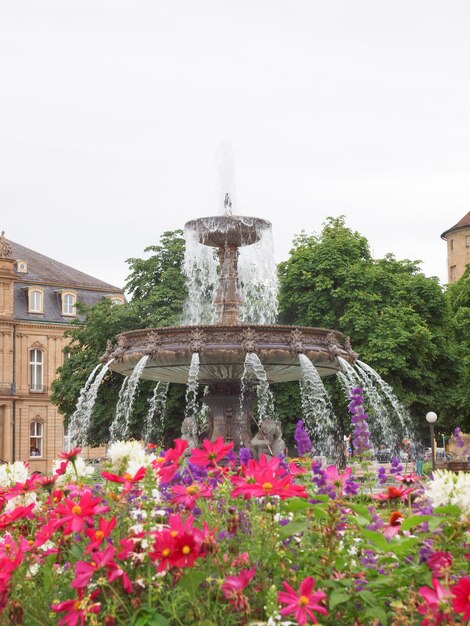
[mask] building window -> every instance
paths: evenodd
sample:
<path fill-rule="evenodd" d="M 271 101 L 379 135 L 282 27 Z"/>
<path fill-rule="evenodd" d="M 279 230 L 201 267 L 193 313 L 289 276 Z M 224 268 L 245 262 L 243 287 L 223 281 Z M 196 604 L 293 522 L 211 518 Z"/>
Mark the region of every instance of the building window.
<path fill-rule="evenodd" d="M 76 295 L 73 293 L 62 293 L 62 315 L 71 316 L 75 316 L 76 314 L 75 303 L 76 305 Z"/>
<path fill-rule="evenodd" d="M 31 313 L 43 313 L 43 304 L 44 300 L 42 291 L 37 289 L 30 289 L 28 293 L 28 311 Z"/>
<path fill-rule="evenodd" d="M 467 235 L 466 238 L 466 247 L 470 247 L 470 235 Z"/>
<path fill-rule="evenodd" d="M 453 280 L 456 278 L 456 265 L 454 265 L 450 267 L 450 279 Z"/>
<path fill-rule="evenodd" d="M 43 426 L 42 422 L 37 421 L 33 421 L 30 425 L 30 457 L 43 457 Z"/>
<path fill-rule="evenodd" d="M 125 301 L 124 296 L 120 295 L 114 295 L 112 296 L 106 296 L 111 302 L 114 305 L 120 305 L 124 304 Z"/>
<path fill-rule="evenodd" d="M 453 251 L 454 245 L 453 246 L 454 242 L 452 238 L 450 241 L 450 250 Z"/>
<path fill-rule="evenodd" d="M 44 366 L 44 354 L 42 350 L 36 349 L 32 349 L 29 353 L 30 358 L 29 362 L 30 372 L 30 391 L 35 392 L 43 392 L 44 390 L 43 380 Z"/>
<path fill-rule="evenodd" d="M 17 271 L 20 273 L 27 273 L 28 271 L 27 261 L 22 259 L 18 259 L 16 263 Z"/>

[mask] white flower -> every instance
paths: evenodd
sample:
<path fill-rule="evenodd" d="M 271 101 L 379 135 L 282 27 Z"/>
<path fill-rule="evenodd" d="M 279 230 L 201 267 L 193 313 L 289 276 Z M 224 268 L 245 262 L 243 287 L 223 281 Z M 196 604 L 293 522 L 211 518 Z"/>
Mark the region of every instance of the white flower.
<path fill-rule="evenodd" d="M 458 474 L 445 470 L 436 470 L 433 474 L 433 480 L 429 481 L 425 488 L 425 496 L 430 499 L 434 507 L 443 506 L 448 504 L 452 504 L 460 508 L 463 514 L 470 514 L 470 474 L 459 472 Z"/>
<path fill-rule="evenodd" d="M 21 461 L 16 461 L 13 463 L 0 465 L 0 487 L 9 487 L 13 486 L 17 483 L 23 483 L 27 480 L 29 472 L 26 464 Z"/>
<path fill-rule="evenodd" d="M 464 514 L 470 514 L 470 474 L 462 472 L 459 472 L 456 479 L 453 493 L 451 499 L 451 503 L 459 507 Z"/>
<path fill-rule="evenodd" d="M 108 449 L 107 454 L 110 460 L 112 467 L 116 470 L 125 471 L 133 475 L 142 467 L 148 467 L 155 458 L 154 454 L 147 454 L 143 445 L 141 442 L 132 440 L 133 441 L 118 441 L 111 444 Z"/>
<path fill-rule="evenodd" d="M 28 492 L 19 496 L 9 499 L 5 507 L 5 511 L 11 511 L 20 506 L 27 506 L 31 504 L 34 504 L 33 510 L 39 509 L 39 505 L 37 501 L 37 496 L 35 492 Z"/>

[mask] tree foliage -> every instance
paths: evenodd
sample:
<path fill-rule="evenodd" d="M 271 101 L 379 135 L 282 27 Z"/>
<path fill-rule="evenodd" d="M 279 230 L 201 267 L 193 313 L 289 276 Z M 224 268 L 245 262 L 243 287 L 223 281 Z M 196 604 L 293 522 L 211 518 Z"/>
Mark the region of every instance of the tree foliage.
<path fill-rule="evenodd" d="M 433 409 L 449 423 L 452 408 L 447 391 L 455 375 L 453 348 L 448 338 L 450 314 L 445 294 L 437 279 L 427 277 L 421 272 L 418 261 L 398 260 L 391 254 L 377 260 L 373 259 L 366 238 L 346 226 L 344 217 L 328 219 L 321 234 L 309 236 L 303 234 L 295 240 L 289 259 L 280 265 L 280 314 L 282 323 L 327 327 L 339 330 L 350 337 L 354 350 L 360 354 L 360 358 L 375 369 L 391 384 L 402 401 L 410 407 L 417 425 L 421 425 L 426 412 Z"/>
<path fill-rule="evenodd" d="M 149 247 L 144 251 L 153 253 L 148 259 L 129 258 L 130 274 L 125 287 L 131 299 L 123 305 L 113 305 L 107 298 L 93 307 L 79 307 L 80 316 L 65 334 L 71 339 L 67 349 L 68 357 L 58 372 L 58 377 L 53 384 L 52 400 L 58 407 L 67 422 L 74 411 L 80 391 L 106 349 L 108 340 L 114 341 L 117 334 L 130 330 L 177 324 L 180 320 L 186 293 L 181 269 L 184 252 L 184 239 L 180 230 L 162 233 L 159 245 Z M 90 443 L 101 444 L 108 440 L 110 424 L 113 418 L 119 391 L 124 378 L 116 373 L 109 372 L 105 378 L 99 392 L 93 415 Z M 176 435 L 181 418 L 184 389 L 180 386 L 171 386 L 167 405 L 168 417 L 168 432 Z M 148 381 L 141 381 L 133 418 L 136 434 L 141 431 L 141 425 L 148 409 L 147 398 L 151 396 L 153 384 Z"/>

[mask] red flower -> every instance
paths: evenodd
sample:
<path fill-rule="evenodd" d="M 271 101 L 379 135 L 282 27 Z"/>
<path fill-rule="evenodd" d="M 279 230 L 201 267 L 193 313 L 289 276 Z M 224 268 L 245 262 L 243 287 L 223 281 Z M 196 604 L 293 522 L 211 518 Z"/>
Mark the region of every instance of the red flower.
<path fill-rule="evenodd" d="M 190 458 L 190 462 L 197 465 L 205 467 L 208 466 L 215 466 L 221 460 L 227 456 L 229 452 L 233 449 L 234 443 L 225 444 L 223 438 L 219 437 L 214 443 L 205 438 L 202 445 L 204 449 L 193 449 L 192 454 Z"/>
<path fill-rule="evenodd" d="M 390 516 L 389 523 L 385 528 L 383 532 L 384 536 L 388 539 L 392 538 L 394 536 L 400 532 L 400 528 L 404 518 L 402 513 L 398 511 L 393 511 Z"/>
<path fill-rule="evenodd" d="M 295 485 L 292 481 L 292 475 L 280 467 L 280 459 L 276 457 L 272 457 L 269 462 L 263 454 L 258 462 L 252 459 L 241 469 L 243 476 L 231 476 L 230 481 L 236 486 L 231 493 L 232 498 L 242 495 L 248 498 L 275 495 L 283 499 L 290 497 L 307 497 L 308 495 L 303 486 Z"/>
<path fill-rule="evenodd" d="M 173 495 L 172 502 L 180 504 L 188 509 L 192 509 L 199 497 L 208 498 L 212 498 L 213 492 L 210 486 L 196 483 L 193 483 L 187 486 L 183 485 L 176 485 L 172 487 L 172 493 Z"/>
<path fill-rule="evenodd" d="M 34 507 L 34 503 L 27 506 L 19 506 L 12 510 L 4 513 L 0 515 L 0 529 L 5 528 L 20 518 L 28 519 L 32 517 L 32 510 Z"/>
<path fill-rule="evenodd" d="M 432 554 L 429 557 L 425 562 L 432 571 L 433 578 L 443 578 L 450 569 L 452 565 L 453 560 L 452 555 L 448 552 L 441 551 L 437 551 Z"/>
<path fill-rule="evenodd" d="M 463 620 L 470 620 L 470 577 L 462 577 L 451 589 L 454 597 L 453 600 L 453 608 L 458 613 L 463 613 Z"/>
<path fill-rule="evenodd" d="M 175 439 L 174 442 L 175 447 L 167 450 L 163 457 L 158 457 L 152 462 L 152 466 L 157 470 L 162 482 L 169 482 L 173 479 L 184 459 L 184 453 L 188 445 L 187 441 L 179 439 Z"/>
<path fill-rule="evenodd" d="M 444 622 L 448 622 L 448 616 L 443 612 L 449 607 L 448 600 L 450 599 L 450 595 L 448 591 L 444 589 L 436 578 L 432 578 L 433 589 L 424 586 L 419 588 L 419 592 L 426 602 L 426 604 L 419 605 L 417 608 L 419 613 L 427 617 L 421 622 L 422 626 L 437 626 Z"/>
<path fill-rule="evenodd" d="M 140 481 L 145 477 L 146 469 L 145 467 L 142 467 L 132 476 L 128 473 L 123 474 L 122 476 L 103 471 L 102 470 L 101 474 L 104 478 L 109 481 L 124 484 L 123 491 L 126 492 L 132 489 L 134 484 Z"/>
<path fill-rule="evenodd" d="M 255 575 L 256 570 L 253 566 L 252 568 L 243 570 L 236 576 L 227 576 L 224 581 L 221 587 L 222 591 L 231 604 L 235 607 L 236 610 L 243 611 L 247 611 L 249 607 L 247 598 L 243 593 L 244 590 Z"/>
<path fill-rule="evenodd" d="M 314 623 L 318 623 L 313 611 L 327 616 L 328 612 L 327 609 L 319 604 L 326 598 L 326 593 L 319 591 L 312 593 L 314 586 L 314 579 L 311 577 L 306 577 L 300 584 L 298 594 L 285 580 L 283 584 L 285 591 L 278 592 L 278 603 L 288 605 L 280 610 L 280 615 L 285 615 L 294 614 L 296 620 L 302 626 L 307 623 L 308 617 Z"/>
<path fill-rule="evenodd" d="M 152 551 L 149 555 L 151 559 L 159 562 L 157 569 L 159 572 L 164 571 L 170 567 L 192 567 L 196 559 L 202 555 L 202 551 L 203 543 L 207 536 L 207 530 L 203 531 L 193 526 L 194 517 L 190 515 L 184 523 L 180 515 L 171 515 L 169 521 L 169 528 L 163 530 L 155 533 L 155 540 Z"/>
<path fill-rule="evenodd" d="M 64 601 L 50 606 L 55 613 L 66 612 L 66 615 L 59 620 L 59 626 L 82 626 L 85 622 L 86 616 L 92 614 L 98 614 L 101 608 L 100 603 L 94 603 L 92 597 L 81 598 L 83 594 L 82 592 L 79 598 Z"/>
<path fill-rule="evenodd" d="M 413 492 L 415 490 L 412 488 L 405 489 L 402 487 L 398 487 L 392 486 L 387 488 L 387 492 L 376 494 L 372 494 L 372 498 L 380 500 L 391 500 L 395 499 L 400 498 L 404 501 L 409 493 Z"/>
<path fill-rule="evenodd" d="M 69 498 L 65 498 L 64 502 L 60 503 L 56 510 L 57 521 L 55 522 L 56 528 L 64 525 L 64 534 L 70 534 L 74 532 L 79 532 L 83 529 L 85 525 L 93 525 L 93 516 L 108 511 L 109 507 L 101 504 L 102 501 L 100 497 L 93 498 L 91 492 L 85 491 L 78 502 Z"/>
<path fill-rule="evenodd" d="M 81 451 L 81 447 L 76 447 L 69 451 L 68 452 L 64 451 L 59 454 L 59 458 L 74 462 L 77 458 Z"/>
<path fill-rule="evenodd" d="M 112 517 L 108 522 L 105 518 L 101 517 L 98 523 L 98 529 L 88 529 L 84 532 L 90 539 L 91 541 L 85 549 L 85 553 L 89 553 L 98 548 L 106 537 L 108 537 L 116 525 L 117 520 L 116 517 Z"/>
<path fill-rule="evenodd" d="M 91 562 L 79 561 L 76 563 L 75 570 L 75 577 L 71 584 L 72 587 L 77 588 L 82 588 L 86 587 L 92 578 L 95 572 L 101 569 L 106 568 L 113 562 L 115 552 L 115 548 L 109 544 L 103 552 L 96 551 L 93 553 Z"/>

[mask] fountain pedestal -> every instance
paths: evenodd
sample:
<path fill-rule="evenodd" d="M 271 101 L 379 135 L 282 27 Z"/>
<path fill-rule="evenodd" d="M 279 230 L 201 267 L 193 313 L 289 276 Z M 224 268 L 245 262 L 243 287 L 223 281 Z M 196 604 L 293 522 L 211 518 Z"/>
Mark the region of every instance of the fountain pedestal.
<path fill-rule="evenodd" d="M 250 424 L 251 416 L 251 395 L 248 391 L 246 395 L 243 409 L 240 403 L 240 396 L 241 386 L 240 382 L 234 381 L 226 381 L 209 384 L 209 393 L 204 396 L 203 401 L 211 410 L 211 426 L 209 436 L 212 442 L 221 437 L 227 442 L 234 441 L 236 451 L 243 447 L 248 447 L 252 437 Z"/>

